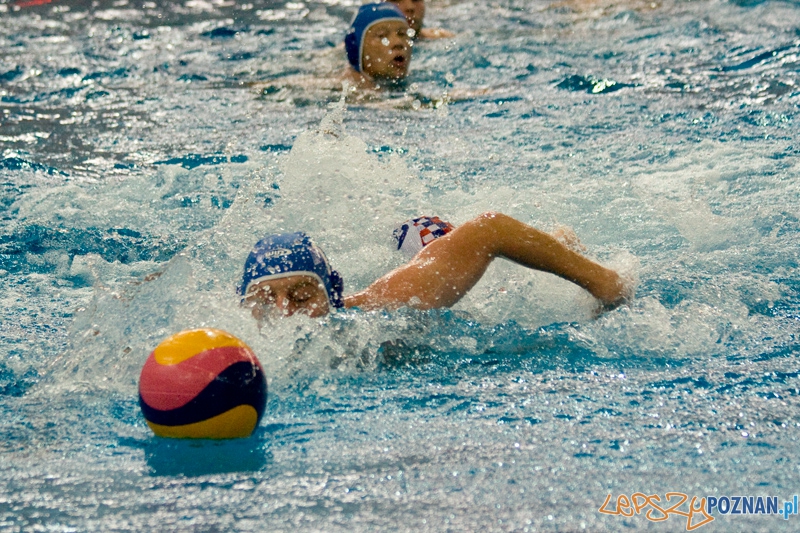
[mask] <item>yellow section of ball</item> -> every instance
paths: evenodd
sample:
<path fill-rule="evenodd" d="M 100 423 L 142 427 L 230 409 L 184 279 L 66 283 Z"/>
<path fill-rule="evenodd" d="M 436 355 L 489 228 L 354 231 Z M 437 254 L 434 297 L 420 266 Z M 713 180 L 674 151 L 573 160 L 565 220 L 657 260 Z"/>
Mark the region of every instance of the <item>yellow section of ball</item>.
<path fill-rule="evenodd" d="M 212 418 L 200 422 L 177 426 L 168 426 L 156 424 L 147 421 L 148 425 L 157 436 L 171 438 L 223 439 L 241 438 L 249 436 L 255 428 L 258 421 L 257 411 L 251 405 L 240 405 Z"/>
<path fill-rule="evenodd" d="M 246 344 L 237 338 L 224 331 L 210 328 L 205 328 L 180 332 L 165 339 L 153 352 L 153 356 L 156 362 L 163 365 L 175 365 L 204 351 L 216 348 L 231 346 L 249 348 Z"/>

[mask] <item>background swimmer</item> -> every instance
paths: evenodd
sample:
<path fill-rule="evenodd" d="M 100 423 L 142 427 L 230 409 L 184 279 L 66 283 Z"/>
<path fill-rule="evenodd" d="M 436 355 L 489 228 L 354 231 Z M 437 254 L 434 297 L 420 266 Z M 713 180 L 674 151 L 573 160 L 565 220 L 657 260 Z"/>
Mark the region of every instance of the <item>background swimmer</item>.
<path fill-rule="evenodd" d="M 574 283 L 587 290 L 607 309 L 618 306 L 630 297 L 630 288 L 617 273 L 587 258 L 553 236 L 503 214 L 489 212 L 472 219 L 427 245 L 407 263 L 380 278 L 364 290 L 346 297 L 342 295 L 342 280 L 338 273 L 331 268 L 323 253 L 302 233 L 269 236 L 259 241 L 247 259 L 241 284 L 238 290 L 244 304 L 261 324 L 268 315 L 290 316 L 298 312 L 313 317 L 325 316 L 332 308 L 360 308 L 366 310 L 388 309 L 394 310 L 405 306 L 423 310 L 453 306 L 479 281 L 494 258 L 503 257 L 529 268 L 554 274 Z"/>
<path fill-rule="evenodd" d="M 353 20 L 344 41 L 348 61 L 351 67 L 346 77 L 357 88 L 376 89 L 383 85 L 395 85 L 407 76 L 411 56 L 412 32 L 404 14 L 396 5 L 386 2 L 368 4 L 361 6 Z"/>
<path fill-rule="evenodd" d="M 425 39 L 437 39 L 454 37 L 455 34 L 441 28 L 424 28 L 423 23 L 426 10 L 425 0 L 388 0 L 392 3 L 396 4 L 405 15 L 407 19 L 409 26 L 414 30 L 416 38 Z"/>
<path fill-rule="evenodd" d="M 352 21 L 344 40 L 344 45 L 348 66 L 344 72 L 331 71 L 312 76 L 296 76 L 283 79 L 280 85 L 259 83 L 251 84 L 264 95 L 286 93 L 292 86 L 303 90 L 306 98 L 309 91 L 345 91 L 348 99 L 369 100 L 378 98 L 376 91 L 383 88 L 401 88 L 408 72 L 411 59 L 412 33 L 405 16 L 396 5 L 386 2 L 366 4 L 360 7 Z M 401 107 L 410 107 L 411 101 L 401 103 Z M 319 63 L 328 63 L 321 55 Z M 336 48 L 336 55 L 341 54 L 341 48 Z M 393 107 L 397 107 L 397 102 L 393 102 Z"/>
<path fill-rule="evenodd" d="M 450 87 L 436 96 L 427 95 L 411 91 L 398 98 L 397 91 L 404 91 L 412 55 L 413 37 L 418 34 L 409 25 L 408 19 L 420 27 L 424 11 L 424 2 L 415 4 L 412 15 L 405 13 L 393 2 L 381 2 L 362 5 L 353 19 L 344 40 L 345 51 L 349 65 L 343 73 L 338 71 L 339 67 L 335 65 L 342 50 L 336 48 L 336 60 L 331 54 L 318 56 L 314 64 L 328 71 L 310 75 L 284 77 L 277 83 L 254 82 L 248 85 L 257 88 L 262 95 L 281 100 L 290 99 L 293 89 L 303 90 L 301 100 L 306 100 L 316 91 L 320 99 L 328 99 L 330 92 L 345 90 L 347 101 L 374 101 L 401 109 L 437 108 L 443 104 L 470 99 L 487 94 L 488 89 L 457 89 Z M 436 29 L 427 30 L 422 28 L 423 36 L 434 38 L 453 36 L 448 32 Z M 379 93 L 380 89 L 395 90 L 388 101 L 386 95 Z"/>

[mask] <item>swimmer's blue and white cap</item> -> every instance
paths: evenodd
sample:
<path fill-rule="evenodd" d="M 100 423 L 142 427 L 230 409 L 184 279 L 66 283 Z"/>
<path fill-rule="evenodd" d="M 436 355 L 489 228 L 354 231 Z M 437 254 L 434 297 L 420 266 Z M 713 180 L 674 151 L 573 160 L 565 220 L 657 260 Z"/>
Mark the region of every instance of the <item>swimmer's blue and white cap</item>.
<path fill-rule="evenodd" d="M 343 282 L 337 271 L 333 270 L 321 249 L 315 245 L 304 232 L 270 235 L 258 241 L 245 262 L 243 278 L 236 292 L 243 297 L 247 294 L 249 287 L 265 280 L 283 278 L 293 275 L 307 275 L 317 279 L 325 288 L 331 305 L 335 308 L 343 308 Z"/>
<path fill-rule="evenodd" d="M 397 249 L 401 251 L 408 259 L 412 258 L 428 244 L 452 231 L 455 227 L 448 222 L 442 220 L 438 217 L 421 216 L 421 217 L 408 220 L 396 227 L 393 232 L 393 236 Z"/>
<path fill-rule="evenodd" d="M 345 37 L 344 41 L 348 59 L 349 62 L 356 71 L 362 72 L 362 61 L 363 39 L 368 29 L 375 24 L 387 20 L 396 20 L 408 21 L 398 6 L 390 2 L 380 2 L 362 5 L 356 14 Z"/>

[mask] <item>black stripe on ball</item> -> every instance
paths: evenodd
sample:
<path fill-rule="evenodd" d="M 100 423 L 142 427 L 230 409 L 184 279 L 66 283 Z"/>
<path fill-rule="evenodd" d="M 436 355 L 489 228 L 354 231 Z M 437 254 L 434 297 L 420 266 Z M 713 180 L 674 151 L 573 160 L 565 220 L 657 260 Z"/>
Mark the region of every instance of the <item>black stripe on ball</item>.
<path fill-rule="evenodd" d="M 222 372 L 192 400 L 185 405 L 175 409 L 164 411 L 150 407 L 139 394 L 139 402 L 145 419 L 152 423 L 165 426 L 177 426 L 195 423 L 210 419 L 240 405 L 250 405 L 257 411 L 257 425 L 265 410 L 267 394 L 267 381 L 261 369 L 249 362 L 240 361 L 231 365 Z"/>

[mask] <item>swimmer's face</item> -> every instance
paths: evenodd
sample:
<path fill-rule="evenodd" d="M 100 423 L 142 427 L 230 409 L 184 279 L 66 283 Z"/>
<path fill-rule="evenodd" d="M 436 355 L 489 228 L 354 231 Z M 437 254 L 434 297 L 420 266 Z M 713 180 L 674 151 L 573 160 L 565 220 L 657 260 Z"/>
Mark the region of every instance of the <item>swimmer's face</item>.
<path fill-rule="evenodd" d="M 310 317 L 318 317 L 323 316 L 329 312 L 329 306 L 327 294 L 323 285 L 313 277 L 305 275 L 299 275 L 283 278 L 265 280 L 255 285 L 249 287 L 241 305 L 251 309 L 252 316 L 260 323 L 268 317 L 291 316 L 295 314 L 304 314 Z"/>
<path fill-rule="evenodd" d="M 419 35 L 423 25 L 423 21 L 426 9 L 424 0 L 389 0 L 393 3 L 397 5 L 406 17 L 410 27 L 414 30 L 416 35 Z"/>
<path fill-rule="evenodd" d="M 369 28 L 363 39 L 362 58 L 362 67 L 363 72 L 373 78 L 379 78 L 397 80 L 404 78 L 407 74 L 411 56 L 411 39 L 407 23 L 401 20 L 386 20 L 375 24 Z"/>

